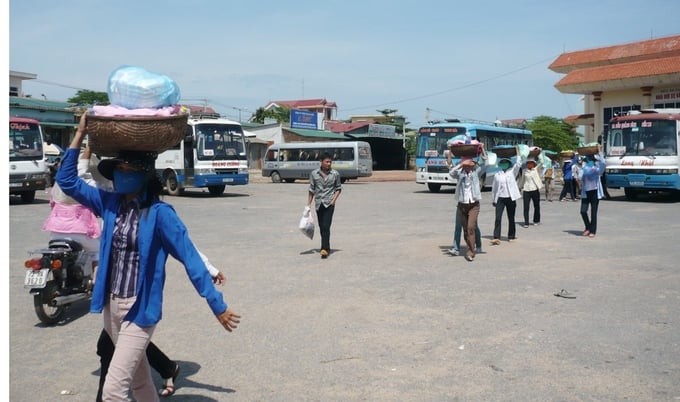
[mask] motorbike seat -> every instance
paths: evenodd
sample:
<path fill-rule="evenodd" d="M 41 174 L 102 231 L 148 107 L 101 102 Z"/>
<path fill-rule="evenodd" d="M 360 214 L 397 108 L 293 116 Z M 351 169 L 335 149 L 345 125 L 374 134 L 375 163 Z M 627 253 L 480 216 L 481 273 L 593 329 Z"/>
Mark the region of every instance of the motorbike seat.
<path fill-rule="evenodd" d="M 48 247 L 52 249 L 57 248 L 70 249 L 76 252 L 82 251 L 83 249 L 82 245 L 78 242 L 74 240 L 67 238 L 61 239 L 54 239 L 49 241 Z"/>

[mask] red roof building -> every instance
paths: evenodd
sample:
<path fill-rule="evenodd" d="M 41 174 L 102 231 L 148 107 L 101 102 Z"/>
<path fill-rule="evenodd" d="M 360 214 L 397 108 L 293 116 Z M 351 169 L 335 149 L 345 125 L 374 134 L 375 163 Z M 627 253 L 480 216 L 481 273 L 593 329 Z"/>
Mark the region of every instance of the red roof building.
<path fill-rule="evenodd" d="M 337 112 L 337 106 L 335 102 L 329 102 L 325 99 L 321 98 L 321 99 L 291 100 L 287 100 L 271 101 L 264 106 L 264 110 L 268 110 L 272 108 L 279 107 L 290 109 L 302 110 L 319 113 L 323 116 L 323 121 L 334 120 Z"/>
<path fill-rule="evenodd" d="M 564 120 L 586 126 L 585 141 L 592 142 L 607 129 L 609 119 L 618 113 L 624 113 L 635 108 L 680 108 L 680 35 L 618 45 L 570 52 L 561 54 L 549 67 L 554 72 L 566 74 L 554 85 L 561 93 L 584 94 L 584 114 L 568 116 Z"/>

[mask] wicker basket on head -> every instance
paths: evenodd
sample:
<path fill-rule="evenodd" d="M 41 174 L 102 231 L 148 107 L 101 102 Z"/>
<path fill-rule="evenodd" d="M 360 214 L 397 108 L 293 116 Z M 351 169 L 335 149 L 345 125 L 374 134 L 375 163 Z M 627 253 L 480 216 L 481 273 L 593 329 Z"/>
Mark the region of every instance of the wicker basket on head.
<path fill-rule="evenodd" d="M 581 155 L 596 155 L 598 152 L 598 146 L 596 145 L 594 146 L 589 146 L 579 147 L 577 152 Z"/>
<path fill-rule="evenodd" d="M 453 155 L 457 157 L 474 157 L 478 155 L 479 151 L 479 144 L 451 144 L 449 147 Z"/>
<path fill-rule="evenodd" d="M 107 116 L 87 115 L 88 143 L 93 153 L 104 156 L 117 156 L 120 150 L 132 150 L 162 152 L 178 144 L 183 138 L 186 130 L 188 114 L 169 116 Z"/>
<path fill-rule="evenodd" d="M 540 147 L 531 147 L 529 152 L 528 157 L 535 158 L 539 156 L 542 150 Z"/>
<path fill-rule="evenodd" d="M 500 147 L 496 147 L 492 148 L 492 152 L 496 154 L 498 158 L 510 158 L 516 155 L 516 147 L 512 146 L 510 147 L 498 146 Z"/>
<path fill-rule="evenodd" d="M 563 158 L 573 158 L 575 154 L 576 153 L 572 150 L 567 150 L 560 152 L 560 157 Z"/>

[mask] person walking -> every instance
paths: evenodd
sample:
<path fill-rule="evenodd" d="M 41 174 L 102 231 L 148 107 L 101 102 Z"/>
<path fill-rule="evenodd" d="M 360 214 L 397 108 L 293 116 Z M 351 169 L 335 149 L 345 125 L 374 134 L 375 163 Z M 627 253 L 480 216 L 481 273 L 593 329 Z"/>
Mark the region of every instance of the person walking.
<path fill-rule="evenodd" d="M 462 229 L 463 229 L 460 210 L 456 206 L 455 211 L 455 218 L 453 240 L 452 247 L 448 251 L 448 253 L 454 256 L 460 255 L 460 246 Z M 475 254 L 478 254 L 482 253 L 481 231 L 477 222 L 475 229 Z M 447 165 L 450 170 L 453 167 L 452 162 L 452 155 L 449 151 L 447 154 Z M 455 186 L 454 197 L 458 189 L 458 186 Z M 482 157 L 485 158 L 486 154 Z"/>
<path fill-rule="evenodd" d="M 528 228 L 530 223 L 529 218 L 529 212 L 532 203 L 534 208 L 533 219 L 533 225 L 539 225 L 541 217 L 540 212 L 540 192 L 543 187 L 543 183 L 539 175 L 537 163 L 534 159 L 528 159 L 525 164 L 526 169 L 523 172 L 518 185 L 522 193 L 523 199 L 523 214 L 524 220 L 523 227 Z"/>
<path fill-rule="evenodd" d="M 562 166 L 563 182 L 563 187 L 560 194 L 559 199 L 560 202 L 563 201 L 568 192 L 571 198 L 571 201 L 576 201 L 575 189 L 574 185 L 572 165 L 578 161 L 578 156 L 574 155 L 572 159 L 564 161 Z"/>
<path fill-rule="evenodd" d="M 597 230 L 597 221 L 599 202 L 600 199 L 604 198 L 604 193 L 601 178 L 605 171 L 606 166 L 604 157 L 600 147 L 598 147 L 599 155 L 590 155 L 586 156 L 586 163 L 582 171 L 581 176 L 582 181 L 581 204 L 580 212 L 585 228 L 583 235 L 591 238 L 595 237 Z M 588 210 L 590 206 L 590 218 L 588 215 Z"/>
<path fill-rule="evenodd" d="M 521 196 L 516 180 L 518 174 L 521 166 L 521 158 L 519 150 L 517 148 L 516 159 L 514 166 L 510 159 L 504 158 L 499 161 L 498 165 L 501 170 L 494 174 L 494 178 L 492 186 L 492 204 L 495 208 L 495 218 L 492 245 L 499 245 L 501 237 L 501 225 L 504 209 L 508 220 L 508 241 L 511 242 L 517 240 L 516 233 L 515 215 L 516 209 L 516 202 Z"/>
<path fill-rule="evenodd" d="M 307 204 L 310 209 L 314 200 L 321 240 L 320 254 L 322 259 L 327 258 L 331 252 L 330 239 L 330 233 L 334 212 L 336 202 L 342 190 L 341 179 L 339 172 L 331 168 L 332 164 L 332 158 L 329 153 L 325 152 L 320 156 L 320 167 L 312 171 L 309 178 L 310 183 L 308 191 Z"/>
<path fill-rule="evenodd" d="M 581 179 L 582 167 L 585 163 L 584 157 L 578 156 L 575 162 L 572 162 L 572 178 L 574 189 L 575 196 L 576 200 L 580 199 L 581 189 Z"/>
<path fill-rule="evenodd" d="M 559 166 L 557 163 L 551 160 L 549 164 L 544 166 L 543 174 L 546 199 L 547 202 L 552 202 L 554 187 L 554 178 L 556 170 Z"/>
<path fill-rule="evenodd" d="M 185 226 L 171 206 L 159 200 L 163 186 L 155 171 L 155 153 L 138 151 L 120 151 L 118 157 L 102 160 L 97 167 L 102 175 L 113 182 L 115 193 L 92 187 L 77 176 L 76 164 L 80 147 L 87 130 L 86 112 L 82 114 L 78 127 L 57 175 L 57 182 L 65 193 L 103 218 L 102 240 L 100 244 L 100 259 L 90 305 L 90 312 L 103 313 L 104 327 L 115 347 L 103 388 L 102 401 L 126 401 L 131 390 L 134 398 L 139 401 L 158 401 L 159 397 L 153 384 L 149 365 L 145 352 L 162 313 L 162 299 L 165 280 L 165 265 L 169 254 L 181 262 L 199 295 L 205 298 L 212 311 L 225 330 L 232 332 L 240 322 L 240 316 L 231 310 L 213 284 L 207 269 L 191 239 Z"/>
<path fill-rule="evenodd" d="M 449 173 L 452 178 L 457 179 L 456 190 L 457 208 L 461 216 L 461 224 L 464 231 L 464 237 L 467 245 L 466 260 L 470 262 L 474 260 L 476 253 L 476 232 L 477 222 L 480 210 L 481 190 L 479 179 L 481 168 L 473 158 L 464 158 L 461 162 L 451 169 Z M 484 151 L 482 146 L 482 153 Z"/>

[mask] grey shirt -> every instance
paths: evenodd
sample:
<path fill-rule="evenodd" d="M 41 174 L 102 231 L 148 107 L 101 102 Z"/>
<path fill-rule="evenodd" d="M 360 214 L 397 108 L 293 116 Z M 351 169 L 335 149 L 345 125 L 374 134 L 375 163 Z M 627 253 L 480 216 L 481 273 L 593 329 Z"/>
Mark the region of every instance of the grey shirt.
<path fill-rule="evenodd" d="M 334 195 L 336 191 L 341 191 L 342 189 L 340 176 L 339 172 L 333 169 L 329 170 L 325 177 L 321 174 L 321 167 L 311 171 L 309 180 L 310 182 L 309 191 L 314 195 L 315 205 L 315 209 L 319 209 L 322 203 L 326 207 L 330 206 Z"/>

